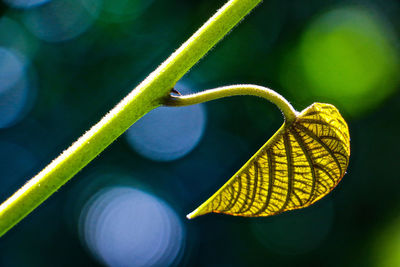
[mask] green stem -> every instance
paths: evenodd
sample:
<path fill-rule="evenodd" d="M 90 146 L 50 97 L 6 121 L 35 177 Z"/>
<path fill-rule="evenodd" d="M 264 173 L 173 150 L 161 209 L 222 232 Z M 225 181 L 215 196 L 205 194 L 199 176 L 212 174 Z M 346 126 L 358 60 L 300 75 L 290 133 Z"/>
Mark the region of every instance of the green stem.
<path fill-rule="evenodd" d="M 246 15 L 262 0 L 232 0 L 227 3 L 197 31 L 177 50 L 129 94 L 114 108 L 95 125 L 52 162 L 0 206 L 0 237 L 57 190 L 93 159 L 136 121 L 149 111 L 161 105 L 162 100 L 181 77 L 196 63 Z"/>
<path fill-rule="evenodd" d="M 221 87 L 213 89 L 207 90 L 194 94 L 182 96 L 169 96 L 165 99 L 163 104 L 167 106 L 184 106 L 196 104 L 205 102 L 221 98 L 240 95 L 251 95 L 261 97 L 268 100 L 276 105 L 282 112 L 285 118 L 286 122 L 290 123 L 294 121 L 296 117 L 297 112 L 292 106 L 286 99 L 276 92 L 268 88 L 260 86 L 248 84 L 240 84 L 238 85 L 234 85 Z"/>

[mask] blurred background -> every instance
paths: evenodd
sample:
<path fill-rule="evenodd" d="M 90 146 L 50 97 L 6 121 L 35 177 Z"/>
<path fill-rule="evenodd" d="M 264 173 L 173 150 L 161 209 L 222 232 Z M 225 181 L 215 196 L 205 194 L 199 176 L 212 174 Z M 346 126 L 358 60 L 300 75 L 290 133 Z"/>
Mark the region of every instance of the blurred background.
<path fill-rule="evenodd" d="M 338 107 L 350 126 L 352 153 L 347 175 L 331 194 L 311 207 L 266 218 L 243 218 L 220 215 L 208 215 L 189 221 L 184 217 L 223 185 L 284 122 L 278 109 L 266 101 L 252 97 L 236 97 L 184 108 L 160 108 L 147 114 L 67 184 L 24 220 L 0 239 L 0 266 L 312 266 L 400 266 L 400 176 L 399 172 L 400 56 L 400 2 L 396 0 L 365 0 L 289 1 L 266 0 L 256 9 L 181 80 L 176 87 L 182 94 L 229 84 L 252 83 L 270 87 L 285 96 L 298 111 L 315 102 L 329 102 Z M 2 0 L 0 9 L 0 202 L 8 197 L 87 130 L 154 69 L 215 12 L 226 1 L 142 0 Z"/>

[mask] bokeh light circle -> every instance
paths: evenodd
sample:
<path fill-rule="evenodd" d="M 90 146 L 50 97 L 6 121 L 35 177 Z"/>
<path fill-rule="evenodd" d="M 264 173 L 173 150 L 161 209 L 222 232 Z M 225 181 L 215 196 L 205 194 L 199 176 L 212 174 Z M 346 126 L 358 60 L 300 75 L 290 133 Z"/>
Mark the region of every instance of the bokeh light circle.
<path fill-rule="evenodd" d="M 41 5 L 45 3 L 51 1 L 49 0 L 5 0 L 3 1 L 9 5 L 9 6 L 17 8 L 29 8 Z"/>
<path fill-rule="evenodd" d="M 25 65 L 22 59 L 15 53 L 9 49 L 3 48 L 5 47 L 0 47 L 0 94 L 8 90 L 12 87 L 21 79 L 24 74 L 25 69 Z"/>
<path fill-rule="evenodd" d="M 20 120 L 30 107 L 29 102 L 34 98 L 34 88 L 27 74 L 27 70 L 26 69 L 28 64 L 27 59 L 16 53 L 12 50 L 4 47 L 0 47 L 0 128 L 6 128 L 12 126 Z"/>
<path fill-rule="evenodd" d="M 167 266 L 172 264 L 177 258 L 184 246 L 184 229 L 176 214 L 165 202 L 154 196 L 134 188 L 123 186 L 116 186 L 105 188 L 93 196 L 86 204 L 80 216 L 80 232 L 89 250 L 102 262 L 108 266 L 138 266 Z"/>
<path fill-rule="evenodd" d="M 365 8 L 354 6 L 343 6 L 323 13 L 311 22 L 303 34 L 298 45 L 284 62 L 282 78 L 285 87 L 289 89 L 297 99 L 302 98 L 301 94 L 306 95 L 309 103 L 316 101 L 326 101 L 338 104 L 340 108 L 344 108 L 347 113 L 357 115 L 374 108 L 378 105 L 394 91 L 400 80 L 400 67 L 399 52 L 394 41 L 394 32 L 389 24 L 381 18 L 379 14 Z"/>
<path fill-rule="evenodd" d="M 99 0 L 80 0 L 76 1 L 62 0 L 52 0 L 52 1 L 40 6 L 27 10 L 24 14 L 24 21 L 27 28 L 37 37 L 42 40 L 50 42 L 59 42 L 72 39 L 82 34 L 92 25 L 99 15 L 102 2 Z"/>
<path fill-rule="evenodd" d="M 377 235 L 371 243 L 370 252 L 368 254 L 370 257 L 366 259 L 373 264 L 369 266 L 380 267 L 385 267 L 400 266 L 400 217 L 397 217 L 388 224 L 384 225 L 379 230 Z"/>
<path fill-rule="evenodd" d="M 0 18 L 0 46 L 5 47 L 14 51 L 28 58 L 32 58 L 36 53 L 38 49 L 38 40 L 27 31 L 20 23 L 20 22 L 6 16 Z"/>
<path fill-rule="evenodd" d="M 182 157 L 189 153 L 199 142 L 204 132 L 206 121 L 205 109 L 203 104 L 184 107 L 160 107 L 152 111 L 147 114 L 137 122 L 127 131 L 126 136 L 128 142 L 136 152 L 147 158 L 157 161 L 171 161 Z M 183 94 L 191 93 L 188 88 L 178 84 L 176 88 Z"/>
<path fill-rule="evenodd" d="M 260 218 L 259 221 L 252 223 L 252 230 L 257 239 L 268 249 L 276 253 L 284 255 L 293 255 L 306 253 L 318 247 L 330 232 L 333 220 L 333 206 L 331 201 L 324 200 L 324 204 L 319 203 L 315 206 L 297 211 L 292 211 L 276 216 L 265 218 Z"/>

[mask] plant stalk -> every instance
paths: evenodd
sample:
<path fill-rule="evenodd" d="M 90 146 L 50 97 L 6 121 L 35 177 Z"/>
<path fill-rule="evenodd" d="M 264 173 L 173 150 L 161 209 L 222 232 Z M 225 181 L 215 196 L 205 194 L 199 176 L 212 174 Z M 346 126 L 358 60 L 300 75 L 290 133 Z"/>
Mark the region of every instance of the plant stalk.
<path fill-rule="evenodd" d="M 166 97 L 163 104 L 166 106 L 184 106 L 197 104 L 226 97 L 241 95 L 251 95 L 261 97 L 275 104 L 282 112 L 284 116 L 286 122 L 290 123 L 295 120 L 298 112 L 292 106 L 286 99 L 276 92 L 268 88 L 256 85 L 248 84 L 238 84 L 240 85 L 235 85 L 220 87 L 213 89 L 206 90 L 198 93 L 182 96 L 175 96 L 171 95 Z"/>
<path fill-rule="evenodd" d="M 0 237 L 4 234 L 63 185 L 85 166 L 142 116 L 151 110 L 161 105 L 162 100 L 170 91 L 181 77 L 196 63 L 220 40 L 256 6 L 262 0 L 230 0 L 177 50 L 94 126 L 20 189 L 13 195 L 0 205 Z"/>

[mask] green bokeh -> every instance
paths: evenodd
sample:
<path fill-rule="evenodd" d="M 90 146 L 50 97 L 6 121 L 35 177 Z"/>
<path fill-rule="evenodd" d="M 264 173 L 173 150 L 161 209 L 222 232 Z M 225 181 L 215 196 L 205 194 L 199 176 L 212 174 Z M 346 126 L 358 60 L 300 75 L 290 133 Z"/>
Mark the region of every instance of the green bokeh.
<path fill-rule="evenodd" d="M 288 85 L 295 94 L 305 94 L 310 96 L 310 102 L 319 101 L 329 101 L 335 103 L 351 115 L 356 116 L 378 105 L 393 92 L 399 80 L 399 54 L 392 42 L 393 36 L 389 26 L 384 23 L 381 18 L 364 8 L 352 7 L 342 7 L 322 14 L 312 21 L 304 32 L 295 50 L 287 61 L 299 61 L 288 71 L 293 72 L 290 81 L 285 81 L 286 75 L 283 82 Z M 299 76 L 293 80 L 293 75 Z"/>
<path fill-rule="evenodd" d="M 385 267 L 400 266 L 400 218 L 397 218 L 387 225 L 383 227 L 375 240 L 372 244 L 371 251 L 373 266 L 378 267 Z"/>

